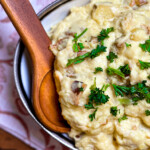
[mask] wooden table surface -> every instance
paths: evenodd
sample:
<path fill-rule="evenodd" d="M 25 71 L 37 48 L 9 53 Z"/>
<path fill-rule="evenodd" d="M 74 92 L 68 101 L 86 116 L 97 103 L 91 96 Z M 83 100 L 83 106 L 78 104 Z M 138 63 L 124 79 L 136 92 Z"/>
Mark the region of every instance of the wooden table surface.
<path fill-rule="evenodd" d="M 0 130 L 0 150 L 34 150 L 34 149 L 30 147 L 18 139 L 6 132 L 1 129 Z"/>

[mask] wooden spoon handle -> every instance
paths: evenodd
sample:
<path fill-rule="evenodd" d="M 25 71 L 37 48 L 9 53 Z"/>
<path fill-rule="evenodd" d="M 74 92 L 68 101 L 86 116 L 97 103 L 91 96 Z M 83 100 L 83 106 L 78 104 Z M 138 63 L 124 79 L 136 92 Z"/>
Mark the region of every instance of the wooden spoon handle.
<path fill-rule="evenodd" d="M 15 27 L 20 35 L 30 54 L 31 55 L 34 67 L 36 67 L 37 64 L 40 69 L 41 69 L 42 66 L 46 66 L 48 67 L 47 69 L 52 66 L 52 63 L 54 59 L 54 57 L 51 51 L 48 50 L 48 46 L 50 45 L 50 41 L 51 42 L 43 28 L 30 3 L 28 0 L 0 0 L 1 4 L 5 10 Z"/>

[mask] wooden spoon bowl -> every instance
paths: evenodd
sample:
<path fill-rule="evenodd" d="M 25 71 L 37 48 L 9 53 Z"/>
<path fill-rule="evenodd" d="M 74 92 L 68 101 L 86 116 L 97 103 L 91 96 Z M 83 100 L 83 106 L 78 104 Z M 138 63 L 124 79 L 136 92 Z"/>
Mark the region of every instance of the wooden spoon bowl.
<path fill-rule="evenodd" d="M 37 116 L 42 123 L 48 128 L 54 131 L 64 133 L 69 132 L 70 128 L 62 116 L 57 94 L 56 89 L 53 78 L 53 70 L 54 56 L 50 50 L 48 48 L 51 42 L 49 38 L 43 28 L 32 7 L 28 0 L 0 0 L 1 4 L 2 5 L 19 34 L 21 38 L 28 50 L 32 60 L 33 70 L 32 68 L 33 73 L 32 76 L 33 80 L 32 87 L 32 94 L 33 106 Z"/>

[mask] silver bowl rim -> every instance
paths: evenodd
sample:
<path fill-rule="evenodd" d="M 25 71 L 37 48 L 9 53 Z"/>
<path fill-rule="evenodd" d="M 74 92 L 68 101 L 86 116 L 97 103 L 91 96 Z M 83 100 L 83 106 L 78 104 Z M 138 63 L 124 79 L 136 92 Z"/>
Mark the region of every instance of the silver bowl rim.
<path fill-rule="evenodd" d="M 24 51 L 25 50 L 20 50 L 26 48 L 20 38 L 17 44 L 15 53 L 14 58 L 14 70 L 13 68 L 14 78 L 15 82 L 18 93 L 21 100 L 26 109 L 30 115 L 42 129 L 44 129 L 48 134 L 61 143 L 71 149 L 76 150 L 78 150 L 73 146 L 70 145 L 74 145 L 73 141 L 70 140 L 66 138 L 66 139 L 58 133 L 53 132 L 48 129 L 43 125 L 40 122 L 35 115 L 31 110 L 28 105 L 26 101 L 27 98 L 24 91 L 21 83 L 20 75 L 20 67 L 19 69 L 21 57 Z M 68 2 L 73 0 L 56 0 L 50 4 L 43 9 L 38 13 L 37 14 L 38 18 L 41 20 L 49 13 L 63 4 L 67 3 Z M 57 134 L 59 135 L 56 135 Z M 70 143 L 72 144 L 69 144 Z"/>

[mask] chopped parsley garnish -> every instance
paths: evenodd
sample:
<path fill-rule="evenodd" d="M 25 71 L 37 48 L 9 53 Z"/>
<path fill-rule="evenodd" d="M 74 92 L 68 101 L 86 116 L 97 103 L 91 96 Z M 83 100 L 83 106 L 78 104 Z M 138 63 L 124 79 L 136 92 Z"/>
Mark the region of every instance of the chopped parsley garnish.
<path fill-rule="evenodd" d="M 106 47 L 104 46 L 97 45 L 96 49 L 93 49 L 91 52 L 89 57 L 92 59 L 100 55 L 100 53 L 105 52 L 106 52 Z"/>
<path fill-rule="evenodd" d="M 81 34 L 77 35 L 77 33 L 73 36 L 76 37 L 72 40 L 76 42 L 77 42 L 78 39 L 83 35 L 84 35 L 85 32 L 87 32 L 88 28 L 87 28 L 84 30 L 83 31 Z"/>
<path fill-rule="evenodd" d="M 78 40 L 88 29 L 86 28 L 81 34 L 77 35 L 77 33 L 73 35 L 75 36 L 74 37 L 73 42 L 76 42 L 73 44 L 73 48 L 74 52 L 79 52 L 79 50 L 82 50 L 84 48 L 83 43 L 79 43 L 77 42 Z"/>
<path fill-rule="evenodd" d="M 127 76 L 130 75 L 130 71 L 131 72 L 128 64 L 127 64 L 123 66 L 121 66 L 119 67 L 120 71 L 125 75 Z"/>
<path fill-rule="evenodd" d="M 150 87 L 146 86 L 146 82 L 148 81 L 144 81 L 141 83 L 139 83 L 131 87 L 131 91 L 130 89 L 132 100 L 134 102 L 136 102 L 140 100 L 146 99 L 147 103 L 150 103 Z"/>
<path fill-rule="evenodd" d="M 146 110 L 145 112 L 146 116 L 150 116 L 150 110 Z"/>
<path fill-rule="evenodd" d="M 79 51 L 78 46 L 78 45 L 79 44 L 75 43 L 74 42 L 73 47 L 74 52 L 78 52 Z"/>
<path fill-rule="evenodd" d="M 111 64 L 114 60 L 115 59 L 119 57 L 115 54 L 116 53 L 110 52 L 108 56 L 107 57 L 107 58 L 110 62 Z"/>
<path fill-rule="evenodd" d="M 105 52 L 106 52 L 106 47 L 102 46 L 100 46 L 98 45 L 96 49 L 94 49 L 90 52 L 88 52 L 84 54 L 79 56 L 72 59 L 69 59 L 67 65 L 68 66 L 69 66 L 73 64 L 77 64 L 82 62 L 86 59 L 84 58 L 88 58 L 88 57 L 92 59 L 100 55 L 100 53 Z"/>
<path fill-rule="evenodd" d="M 126 47 L 131 47 L 132 45 L 128 43 L 125 43 Z"/>
<path fill-rule="evenodd" d="M 124 95 L 124 94 L 128 95 L 130 91 L 130 87 L 122 86 L 117 85 L 113 84 L 111 85 L 113 86 L 115 93 L 115 95 L 118 96 L 120 95 L 122 98 Z"/>
<path fill-rule="evenodd" d="M 108 66 L 107 70 L 106 70 L 108 75 L 117 75 L 123 78 L 125 78 L 124 72 L 123 74 L 119 69 L 116 69 L 109 67 Z"/>
<path fill-rule="evenodd" d="M 150 75 L 146 78 L 150 79 Z"/>
<path fill-rule="evenodd" d="M 78 43 L 78 45 L 81 51 L 84 47 L 83 44 L 84 43 Z"/>
<path fill-rule="evenodd" d="M 95 116 L 98 108 L 97 107 L 93 113 L 89 115 L 89 117 L 91 120 L 92 122 L 95 118 Z"/>
<path fill-rule="evenodd" d="M 96 87 L 96 88 L 91 90 L 91 92 L 89 96 L 89 103 L 94 103 L 96 105 L 100 105 L 104 104 L 109 101 L 109 96 L 104 94 L 103 88 L 105 87 L 101 88 L 103 89 L 100 89 Z"/>
<path fill-rule="evenodd" d="M 89 96 L 89 100 L 88 104 L 84 105 L 87 110 L 91 109 L 98 109 L 96 108 L 94 107 L 100 105 L 104 104 L 109 101 L 109 96 L 104 93 L 105 91 L 108 87 L 108 85 L 105 85 L 100 89 L 96 87 L 96 79 L 95 77 L 94 83 L 91 87 L 90 90 L 91 88 L 91 92 Z M 95 112 L 95 113 L 90 115 L 89 118 L 91 118 L 92 116 L 93 119 L 90 120 L 93 121 L 95 114 L 97 110 Z"/>
<path fill-rule="evenodd" d="M 146 51 L 150 53 L 150 38 L 147 40 L 146 40 L 144 44 L 140 44 L 139 46 L 141 47 L 143 51 Z"/>
<path fill-rule="evenodd" d="M 150 68 L 150 62 L 146 62 L 139 60 L 141 70 L 142 70 Z"/>
<path fill-rule="evenodd" d="M 127 120 L 128 119 L 126 115 L 124 115 L 124 116 L 118 119 L 119 123 L 124 120 Z"/>
<path fill-rule="evenodd" d="M 120 96 L 119 95 L 123 97 L 123 96 L 127 96 L 131 99 L 133 103 L 137 103 L 137 101 L 146 99 L 147 103 L 150 103 L 150 87 L 146 86 L 146 82 L 148 81 L 143 81 L 142 83 L 138 83 L 135 85 L 133 85 L 129 87 L 125 86 L 121 86 L 113 84 L 113 86 L 115 93 L 116 96 Z"/>
<path fill-rule="evenodd" d="M 118 112 L 117 106 L 112 107 L 110 108 L 110 112 L 113 116 L 117 116 L 117 112 Z"/>
<path fill-rule="evenodd" d="M 89 57 L 90 53 L 89 51 L 88 53 L 86 53 L 77 57 L 73 59 L 69 59 L 67 65 L 68 66 L 72 65 L 73 64 L 77 64 L 82 62 L 86 59 L 85 58 Z"/>
<path fill-rule="evenodd" d="M 94 74 L 99 73 L 97 72 L 102 72 L 104 70 L 100 67 L 96 67 L 95 70 Z"/>
<path fill-rule="evenodd" d="M 98 41 L 101 42 L 101 45 L 104 45 L 104 39 L 109 38 L 109 33 L 114 31 L 114 28 L 112 26 L 111 28 L 103 29 L 102 30 L 100 33 L 100 35 L 98 37 Z"/>
<path fill-rule="evenodd" d="M 95 109 L 92 103 L 89 103 L 84 105 L 87 110 L 91 109 Z"/>
<path fill-rule="evenodd" d="M 83 87 L 80 87 L 79 90 L 80 92 L 84 91 Z"/>

